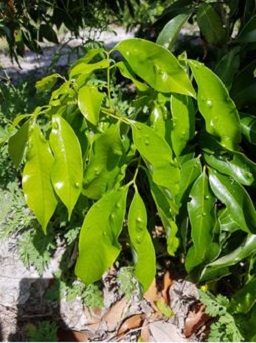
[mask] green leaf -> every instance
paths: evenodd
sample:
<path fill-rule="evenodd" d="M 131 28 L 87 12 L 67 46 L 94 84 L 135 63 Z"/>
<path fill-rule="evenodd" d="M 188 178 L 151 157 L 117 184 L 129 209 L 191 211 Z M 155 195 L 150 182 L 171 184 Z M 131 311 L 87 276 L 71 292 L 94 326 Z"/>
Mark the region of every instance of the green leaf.
<path fill-rule="evenodd" d="M 245 113 L 240 113 L 241 121 L 240 119 L 241 129 L 242 133 L 251 144 L 256 145 L 256 117 L 252 115 Z"/>
<path fill-rule="evenodd" d="M 177 156 L 180 155 L 190 139 L 192 139 L 195 134 L 195 110 L 192 99 L 190 97 L 182 95 L 173 95 L 171 98 L 171 110 L 172 114 L 173 126 L 171 133 L 172 148 Z"/>
<path fill-rule="evenodd" d="M 121 248 L 118 239 L 120 233 L 122 229 L 126 206 L 127 187 L 116 190 L 114 189 L 105 195 L 91 207 L 86 216 L 80 233 L 79 244 L 79 254 L 75 269 L 76 275 L 87 285 L 88 285 L 100 279 L 105 271 L 114 263 L 120 252 Z"/>
<path fill-rule="evenodd" d="M 152 175 L 153 181 L 159 186 L 163 187 L 166 194 L 173 200 L 179 191 L 179 187 L 180 173 L 179 169 L 177 165 L 172 158 L 172 150 L 164 139 L 160 136 L 151 128 L 141 123 L 136 122 L 131 126 L 132 130 L 134 144 L 141 155 L 147 164 L 150 172 Z"/>
<path fill-rule="evenodd" d="M 17 168 L 18 168 L 23 158 L 25 149 L 28 139 L 28 132 L 30 121 L 31 120 L 27 120 L 14 135 L 9 138 L 8 145 L 8 150 L 11 158 Z"/>
<path fill-rule="evenodd" d="M 23 172 L 22 182 L 23 190 L 25 194 L 27 204 L 35 214 L 45 233 L 46 232 L 46 228 L 49 221 L 54 212 L 57 205 L 57 200 L 51 181 L 51 170 L 54 160 L 48 143 L 37 125 L 33 124 L 30 128 L 29 133 L 27 159 Z"/>
<path fill-rule="evenodd" d="M 181 165 L 180 183 L 180 187 L 179 192 L 177 196 L 177 203 L 183 203 L 189 195 L 192 185 L 202 172 L 201 167 L 200 159 L 198 158 L 194 158 L 192 159 L 187 161 Z"/>
<path fill-rule="evenodd" d="M 113 188 L 113 187 L 123 175 L 121 169 L 125 162 L 124 159 L 124 150 L 120 136 L 120 128 L 118 124 L 111 126 L 107 131 L 99 135 L 93 143 L 89 158 L 89 162 L 85 170 L 83 185 L 83 194 L 92 199 L 98 199 L 106 192 Z"/>
<path fill-rule="evenodd" d="M 160 92 L 167 93 L 173 92 L 187 95 L 195 97 L 195 92 L 189 79 L 186 73 L 172 53 L 160 46 L 152 42 L 137 38 L 128 39 L 119 43 L 114 49 L 120 52 L 126 60 L 133 72 L 150 85 L 151 87 Z"/>
<path fill-rule="evenodd" d="M 209 154 L 205 153 L 204 156 L 206 163 L 219 172 L 223 174 L 231 176 L 235 181 L 244 185 L 250 185 L 255 184 L 256 174 L 256 164 L 246 157 L 243 153 L 226 151 L 221 150 L 221 152 L 217 150 L 214 154 Z"/>
<path fill-rule="evenodd" d="M 158 135 L 166 139 L 167 142 L 167 135 L 168 137 L 167 129 L 168 125 L 170 122 L 166 106 L 157 102 L 158 101 L 154 101 L 153 104 L 150 114 L 149 120 L 150 126 Z"/>
<path fill-rule="evenodd" d="M 105 52 L 105 49 L 103 48 L 96 48 L 94 49 L 90 49 L 84 56 L 80 58 L 74 63 L 72 65 L 70 69 L 69 74 L 70 78 L 74 76 L 83 72 L 83 67 L 86 67 L 89 62 L 96 56 L 100 54 Z"/>
<path fill-rule="evenodd" d="M 38 93 L 41 93 L 49 90 L 55 85 L 58 78 L 60 78 L 62 77 L 58 74 L 57 73 L 47 76 L 40 80 L 36 82 L 36 88 Z"/>
<path fill-rule="evenodd" d="M 58 38 L 56 33 L 53 29 L 51 24 L 48 24 L 40 23 L 39 30 L 39 34 L 42 41 L 44 38 L 50 42 L 57 44 L 59 43 Z"/>
<path fill-rule="evenodd" d="M 70 218 L 74 207 L 81 192 L 83 176 L 83 165 L 81 149 L 79 141 L 73 130 L 67 122 L 61 117 L 56 115 L 52 117 L 52 130 L 50 136 L 50 143 L 54 156 L 54 161 L 51 172 L 51 178 L 54 189 L 60 199 L 68 209 L 68 217 Z"/>
<path fill-rule="evenodd" d="M 167 251 L 169 255 L 174 256 L 179 246 L 179 240 L 177 236 L 178 230 L 177 226 L 174 220 L 174 215 L 177 211 L 176 207 L 174 207 L 173 201 L 169 199 L 169 197 L 165 194 L 164 189 L 160 186 L 158 186 L 153 182 L 151 177 L 149 177 L 150 185 L 151 192 L 157 207 L 157 210 L 162 222 L 162 224 L 166 232 L 167 242 Z"/>
<path fill-rule="evenodd" d="M 204 37 L 208 43 L 213 44 L 220 44 L 226 41 L 226 31 L 223 25 L 222 21 L 220 17 L 211 4 L 207 3 L 203 3 L 199 6 L 196 19 L 201 32 Z"/>
<path fill-rule="evenodd" d="M 218 173 L 216 171 L 212 172 L 210 169 L 209 178 L 211 187 L 216 196 L 221 202 L 225 204 L 232 219 L 237 223 L 241 230 L 252 233 L 256 232 L 256 216 L 255 209 L 253 205 L 252 201 L 245 189 L 238 183 L 232 178 Z"/>
<path fill-rule="evenodd" d="M 215 69 L 215 72 L 220 78 L 223 82 L 229 91 L 231 89 L 233 81 L 234 76 L 237 72 L 240 65 L 240 52 L 241 48 L 240 46 L 232 49 L 225 54 L 217 65 Z"/>
<path fill-rule="evenodd" d="M 124 77 L 130 79 L 138 89 L 140 91 L 147 91 L 149 87 L 144 83 L 136 79 L 136 74 L 135 76 L 131 69 L 130 71 L 129 65 L 126 62 L 122 61 L 119 62 L 115 64 L 116 68 L 117 66 L 119 70 Z"/>
<path fill-rule="evenodd" d="M 69 77 L 72 78 L 80 74 L 83 74 L 88 76 L 93 72 L 96 70 L 100 69 L 104 69 L 108 68 L 110 64 L 109 60 L 104 60 L 94 63 L 86 63 L 83 61 L 78 62 L 80 63 L 75 63 L 72 67 L 69 74 Z"/>
<path fill-rule="evenodd" d="M 243 44 L 250 43 L 255 43 L 256 41 L 256 15 L 252 17 L 251 17 L 249 21 L 245 23 L 245 24 L 242 28 L 237 37 L 238 42 Z"/>
<path fill-rule="evenodd" d="M 244 287 L 236 292 L 232 297 L 232 298 L 229 309 L 232 313 L 242 313 L 244 314 L 249 312 L 255 304 L 256 302 L 256 277 L 253 277 Z"/>
<path fill-rule="evenodd" d="M 133 249 L 134 258 L 135 262 L 135 275 L 142 286 L 144 293 L 148 289 L 152 282 L 155 276 L 156 272 L 156 259 L 154 247 L 149 233 L 147 229 L 147 214 L 145 206 L 143 201 L 139 194 L 136 190 L 132 201 L 130 207 L 128 215 L 128 229 L 129 235 Z"/>
<path fill-rule="evenodd" d="M 216 199 L 210 188 L 207 175 L 203 172 L 195 182 L 191 190 L 190 195 L 191 199 L 188 204 L 188 211 L 191 224 L 191 234 L 193 245 L 189 250 L 186 259 L 186 268 L 189 272 L 198 265 L 201 265 L 211 261 L 219 253 L 219 249 L 217 244 L 213 243 L 214 227 L 217 219 L 216 215 L 215 204 Z"/>
<path fill-rule="evenodd" d="M 206 266 L 201 275 L 200 281 L 203 282 L 210 280 L 216 280 L 226 275 L 230 274 L 230 270 L 229 267 L 234 265 L 245 259 L 254 253 L 256 249 L 256 235 L 248 234 L 246 240 L 240 244 L 240 246 L 229 254 L 223 256 L 211 263 Z"/>
<path fill-rule="evenodd" d="M 85 86 L 81 88 L 80 87 L 78 94 L 78 106 L 81 112 L 89 122 L 96 126 L 98 124 L 100 111 L 102 102 L 104 97 L 104 93 L 99 92 L 97 88 L 92 86 Z"/>
<path fill-rule="evenodd" d="M 175 44 L 181 29 L 186 22 L 190 17 L 191 16 L 191 12 L 189 13 L 183 13 L 176 16 L 169 21 L 164 27 L 161 31 L 157 38 L 156 43 L 164 47 L 169 50 L 171 51 Z"/>
<path fill-rule="evenodd" d="M 206 122 L 206 131 L 220 139 L 220 144 L 231 150 L 236 150 L 241 139 L 240 130 L 240 125 L 238 113 L 236 108 L 228 93 L 228 92 L 221 80 L 209 69 L 202 64 L 196 61 L 189 60 L 188 62 L 198 86 L 198 107 Z"/>

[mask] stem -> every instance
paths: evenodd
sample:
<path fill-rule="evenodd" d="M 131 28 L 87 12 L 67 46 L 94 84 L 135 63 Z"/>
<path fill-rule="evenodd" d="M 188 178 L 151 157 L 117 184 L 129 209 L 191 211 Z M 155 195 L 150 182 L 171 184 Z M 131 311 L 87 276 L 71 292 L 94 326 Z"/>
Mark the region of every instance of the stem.
<path fill-rule="evenodd" d="M 138 173 L 139 169 L 142 167 L 141 162 L 141 157 L 138 158 L 138 163 L 136 169 L 132 180 L 125 185 L 126 187 L 130 187 L 132 184 L 134 187 L 136 191 L 137 189 L 136 180 Z"/>

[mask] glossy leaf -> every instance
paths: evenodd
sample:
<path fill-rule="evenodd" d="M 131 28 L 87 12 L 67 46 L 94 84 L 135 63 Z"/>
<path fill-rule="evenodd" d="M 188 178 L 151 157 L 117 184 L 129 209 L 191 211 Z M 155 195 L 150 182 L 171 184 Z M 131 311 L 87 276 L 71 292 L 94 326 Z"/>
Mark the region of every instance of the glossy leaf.
<path fill-rule="evenodd" d="M 30 121 L 31 120 L 29 120 L 24 123 L 14 135 L 9 138 L 8 145 L 8 150 L 11 158 L 17 168 L 18 168 L 23 158 L 25 149 L 28 139 L 28 132 Z"/>
<path fill-rule="evenodd" d="M 255 184 L 256 178 L 256 164 L 247 158 L 243 153 L 222 151 L 222 153 L 209 154 L 205 153 L 204 156 L 206 163 L 219 172 L 223 174 L 231 176 L 234 180 L 241 184 L 249 186 L 250 185 Z"/>
<path fill-rule="evenodd" d="M 248 235 L 245 241 L 241 243 L 239 247 L 230 253 L 221 257 L 213 262 L 207 265 L 204 269 L 201 275 L 201 283 L 209 280 L 216 280 L 226 275 L 230 274 L 230 267 L 236 264 L 245 259 L 254 253 L 256 249 L 256 235 L 247 234 Z"/>
<path fill-rule="evenodd" d="M 207 3 L 203 3 L 199 6 L 196 19 L 201 32 L 204 37 L 208 43 L 213 44 L 219 44 L 225 42 L 226 38 L 226 31 L 223 25 L 222 21 L 220 17 L 211 4 Z"/>
<path fill-rule="evenodd" d="M 121 175 L 122 178 L 121 168 L 125 163 L 122 159 L 124 150 L 120 136 L 120 130 L 119 125 L 112 125 L 106 132 L 99 135 L 93 143 L 89 158 L 89 162 L 85 170 L 83 185 L 83 193 L 88 197 L 92 199 L 98 199 L 106 192 L 112 189 Z"/>
<path fill-rule="evenodd" d="M 246 113 L 242 114 L 240 112 L 241 121 L 240 119 L 242 133 L 251 144 L 256 145 L 256 117 L 252 115 Z"/>
<path fill-rule="evenodd" d="M 171 98 L 171 107 L 173 126 L 171 133 L 172 147 L 176 155 L 180 155 L 190 139 L 192 139 L 195 134 L 195 110 L 192 99 L 190 97 L 182 95 L 173 95 Z"/>
<path fill-rule="evenodd" d="M 116 64 L 116 68 L 117 66 L 119 70 L 124 77 L 130 79 L 138 89 L 140 91 L 144 91 L 148 90 L 149 87 L 144 83 L 136 79 L 136 75 L 133 74 L 132 70 L 129 69 L 129 67 L 126 62 L 122 61 L 121 61 L 117 63 Z"/>
<path fill-rule="evenodd" d="M 135 275 L 143 287 L 144 293 L 148 289 L 152 282 L 155 276 L 156 272 L 156 259 L 154 247 L 149 233 L 147 227 L 147 214 L 146 209 L 144 203 L 142 199 L 136 190 L 133 199 L 131 203 L 128 215 L 128 231 L 131 242 L 133 248 L 133 252 L 135 263 Z"/>
<path fill-rule="evenodd" d="M 94 125 L 98 125 L 100 111 L 102 102 L 104 97 L 104 93 L 99 92 L 97 88 L 92 86 L 85 86 L 81 88 L 80 87 L 78 94 L 78 106 L 81 112 L 85 117 L 88 121 Z"/>
<path fill-rule="evenodd" d="M 231 217 L 238 225 L 240 229 L 246 232 L 256 232 L 256 213 L 252 201 L 244 188 L 232 178 L 215 172 L 210 171 L 209 178 L 212 189 L 216 196 L 221 202 L 225 204 Z"/>
<path fill-rule="evenodd" d="M 167 107 L 162 104 L 161 104 L 156 101 L 154 101 L 152 108 L 151 108 L 149 120 L 150 126 L 158 135 L 166 139 L 167 143 L 170 143 L 167 141 L 168 137 L 168 131 L 167 127 L 169 123 L 170 122 L 168 113 L 166 108 Z"/>
<path fill-rule="evenodd" d="M 75 274 L 87 285 L 88 285 L 100 279 L 105 271 L 114 263 L 120 252 L 121 248 L 118 239 L 120 233 L 122 229 L 126 206 L 127 187 L 116 190 L 114 189 L 105 195 L 91 207 L 86 216 L 81 229 L 79 240 L 79 254 L 75 269 Z"/>
<path fill-rule="evenodd" d="M 252 17 L 248 20 L 242 28 L 238 35 L 237 39 L 239 42 L 244 44 L 249 43 L 255 43 L 256 41 L 256 15 Z"/>
<path fill-rule="evenodd" d="M 201 168 L 201 164 L 199 158 L 194 158 L 188 161 L 187 161 L 181 165 L 180 183 L 180 187 L 179 192 L 177 196 L 177 203 L 182 203 L 187 200 L 184 197 L 188 197 L 192 186 L 195 180 L 198 178 L 202 171 Z"/>
<path fill-rule="evenodd" d="M 54 160 L 48 143 L 37 125 L 33 124 L 30 128 L 29 133 L 27 159 L 23 172 L 22 181 L 22 185 L 25 195 L 27 204 L 36 216 L 44 231 L 46 233 L 46 228 L 49 221 L 54 212 L 57 205 L 57 200 L 51 181 L 51 170 Z"/>
<path fill-rule="evenodd" d="M 189 272 L 197 266 L 203 263 L 210 262 L 219 253 L 219 246 L 213 242 L 214 231 L 214 227 L 217 219 L 216 214 L 215 206 L 214 206 L 216 199 L 210 188 L 207 175 L 203 172 L 195 182 L 191 190 L 190 195 L 191 200 L 188 203 L 188 211 L 191 224 L 191 234 L 193 245 L 189 250 L 186 257 L 186 268 Z"/>
<path fill-rule="evenodd" d="M 119 43 L 114 49 L 121 53 L 134 73 L 149 84 L 151 87 L 160 92 L 167 93 L 173 92 L 187 95 L 195 97 L 195 92 L 189 79 L 186 73 L 172 53 L 160 46 L 152 42 L 137 38 L 128 39 Z"/>
<path fill-rule="evenodd" d="M 172 158 L 172 151 L 168 144 L 162 137 L 155 133 L 153 129 L 141 123 L 137 123 L 133 124 L 132 127 L 133 140 L 136 147 L 139 152 L 147 164 L 151 174 L 154 182 L 158 185 L 164 188 L 167 195 L 172 199 L 178 194 L 179 190 L 179 185 L 180 173 L 179 169 L 177 165 Z"/>
<path fill-rule="evenodd" d="M 176 224 L 174 220 L 174 214 L 177 213 L 177 207 L 173 208 L 173 203 L 165 193 L 163 188 L 161 186 L 157 186 L 152 180 L 149 176 L 150 186 L 151 192 L 155 202 L 157 209 L 159 215 L 166 233 L 167 241 L 167 251 L 169 255 L 174 256 L 179 246 L 179 238 L 177 237 L 178 229 Z"/>
<path fill-rule="evenodd" d="M 188 62 L 198 86 L 198 104 L 199 110 L 205 119 L 207 132 L 219 138 L 221 145 L 231 150 L 236 150 L 241 139 L 240 130 L 240 125 L 238 113 L 236 108 L 228 93 L 228 92 L 221 80 L 209 69 L 200 63 L 199 62 L 190 60 Z M 206 88 L 205 81 L 207 79 L 207 86 Z"/>
<path fill-rule="evenodd" d="M 35 84 L 38 93 L 46 92 L 47 91 L 51 89 L 56 83 L 57 79 L 61 77 L 59 74 L 56 73 L 48 76 L 47 76 L 36 82 L 36 86 Z"/>
<path fill-rule="evenodd" d="M 70 218 L 74 207 L 81 192 L 83 176 L 83 164 L 80 144 L 76 135 L 70 125 L 60 116 L 52 116 L 52 130 L 50 136 L 50 143 L 54 156 L 54 161 L 51 172 L 51 178 L 54 189 L 60 199 L 68 209 L 68 217 Z"/>
<path fill-rule="evenodd" d="M 191 15 L 191 11 L 190 13 L 183 13 L 176 16 L 169 21 L 163 28 L 157 38 L 156 43 L 164 47 L 169 50 L 172 50 L 175 44 L 179 34 L 183 26 L 187 21 Z"/>

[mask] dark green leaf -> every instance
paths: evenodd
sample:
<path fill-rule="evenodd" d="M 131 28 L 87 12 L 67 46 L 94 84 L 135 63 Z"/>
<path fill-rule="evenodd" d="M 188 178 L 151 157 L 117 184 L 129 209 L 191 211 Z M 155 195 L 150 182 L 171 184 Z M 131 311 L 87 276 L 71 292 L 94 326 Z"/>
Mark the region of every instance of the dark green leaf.
<path fill-rule="evenodd" d="M 191 234 L 193 245 L 189 250 L 186 259 L 186 268 L 189 272 L 198 265 L 204 264 L 213 260 L 219 252 L 219 248 L 217 244 L 213 242 L 214 232 L 214 227 L 217 219 L 216 215 L 215 204 L 216 199 L 210 188 L 207 175 L 203 172 L 195 182 L 191 190 L 190 195 L 191 199 L 188 204 L 188 211 L 191 224 Z"/>
<path fill-rule="evenodd" d="M 229 254 L 226 255 L 207 265 L 203 271 L 201 277 L 201 283 L 210 280 L 215 280 L 220 278 L 231 273 L 229 267 L 234 265 L 238 263 L 251 255 L 255 253 L 256 247 L 256 235 L 249 234 L 246 239 L 239 247 Z"/>
<path fill-rule="evenodd" d="M 164 27 L 158 36 L 156 43 L 164 47 L 169 50 L 172 50 L 175 44 L 181 29 L 191 15 L 191 11 L 190 13 L 183 13 L 178 15 L 170 20 Z"/>
<path fill-rule="evenodd" d="M 58 40 L 58 38 L 56 32 L 55 32 L 50 24 L 44 24 L 41 23 L 39 27 L 39 34 L 42 41 L 44 38 L 50 42 L 57 44 L 59 43 Z"/>
<path fill-rule="evenodd" d="M 120 233 L 122 229 L 126 206 L 127 187 L 116 190 L 114 189 L 105 195 L 91 207 L 86 216 L 80 233 L 79 244 L 79 254 L 75 269 L 76 275 L 87 285 L 88 285 L 100 279 L 105 271 L 114 263 L 120 252 L 121 248 L 118 239 Z"/>
<path fill-rule="evenodd" d="M 209 178 L 212 189 L 218 199 L 222 201 L 226 206 L 231 217 L 238 225 L 240 229 L 246 232 L 256 232 L 256 213 L 251 199 L 245 189 L 237 182 L 233 178 L 220 174 L 215 171 L 214 172 L 210 171 Z"/>
<path fill-rule="evenodd" d="M 171 92 L 183 94 L 195 97 L 195 93 L 191 83 L 186 73 L 172 53 L 160 46 L 152 42 L 136 38 L 123 41 L 113 49 L 118 51 L 123 55 L 133 72 L 145 81 L 153 88 L 160 92 L 170 93 Z"/>
<path fill-rule="evenodd" d="M 256 117 L 252 115 L 245 113 L 244 114 L 240 113 L 241 120 L 240 121 L 242 133 L 251 144 L 256 145 Z"/>
<path fill-rule="evenodd" d="M 156 259 L 154 247 L 149 233 L 147 227 L 147 214 L 146 209 L 144 203 L 142 199 L 136 190 L 133 199 L 131 203 L 128 215 L 128 229 L 129 235 L 133 249 L 133 255 L 135 263 L 135 274 L 138 280 L 141 284 L 144 292 L 147 291 L 153 280 L 155 276 L 156 272 Z"/>
<path fill-rule="evenodd" d="M 195 110 L 192 99 L 190 97 L 182 95 L 173 95 L 171 98 L 171 110 L 172 114 L 173 126 L 171 134 L 172 147 L 176 155 L 180 155 L 190 139 L 192 139 L 195 134 Z"/>
<path fill-rule="evenodd" d="M 244 287 L 236 292 L 232 297 L 231 303 L 229 308 L 232 313 L 248 313 L 256 303 L 256 277 L 253 277 Z"/>
<path fill-rule="evenodd" d="M 207 3 L 202 3 L 199 7 L 197 14 L 197 22 L 201 31 L 201 32 L 208 43 L 213 44 L 220 44 L 226 41 L 226 31 L 220 17 L 211 4 Z"/>
<path fill-rule="evenodd" d="M 198 107 L 206 122 L 206 131 L 219 138 L 222 145 L 231 150 L 236 150 L 241 139 L 240 130 L 240 125 L 238 113 L 234 103 L 231 99 L 227 90 L 221 80 L 209 69 L 202 64 L 196 61 L 189 60 L 188 62 L 198 86 Z M 207 81 L 207 88 L 206 85 L 206 79 Z"/>
<path fill-rule="evenodd" d="M 252 16 L 249 21 L 245 23 L 245 24 L 242 28 L 237 37 L 237 39 L 239 42 L 244 44 L 249 43 L 255 43 L 256 41 L 256 16 Z"/>

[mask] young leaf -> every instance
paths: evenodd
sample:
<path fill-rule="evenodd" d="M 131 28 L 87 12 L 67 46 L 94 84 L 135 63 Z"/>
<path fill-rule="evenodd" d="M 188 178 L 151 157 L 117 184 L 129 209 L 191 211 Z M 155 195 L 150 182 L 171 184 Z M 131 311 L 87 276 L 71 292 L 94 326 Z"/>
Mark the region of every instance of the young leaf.
<path fill-rule="evenodd" d="M 23 190 L 25 194 L 27 204 L 35 214 L 45 233 L 48 223 L 57 205 L 57 200 L 51 181 L 51 170 L 54 160 L 48 143 L 37 125 L 33 124 L 30 128 L 29 133 L 27 159 L 23 172 L 22 182 Z"/>
<path fill-rule="evenodd" d="M 153 280 L 155 276 L 156 270 L 156 259 L 154 247 L 149 233 L 147 229 L 147 215 L 145 206 L 143 201 L 136 189 L 129 211 L 128 216 L 128 229 L 129 235 L 133 249 L 134 256 L 135 262 L 135 274 L 138 280 L 143 287 L 143 292 L 147 291 Z"/>
<path fill-rule="evenodd" d="M 9 138 L 8 145 L 8 150 L 13 162 L 14 162 L 15 166 L 18 168 L 23 158 L 24 153 L 26 145 L 28 138 L 28 132 L 30 121 L 31 120 L 27 120 L 15 134 Z"/>
<path fill-rule="evenodd" d="M 177 156 L 180 155 L 190 139 L 192 139 L 195 133 L 195 110 L 192 99 L 190 97 L 182 95 L 172 95 L 171 100 L 171 110 L 172 114 L 173 126 L 171 133 L 172 146 L 174 151 Z"/>
<path fill-rule="evenodd" d="M 114 49 L 120 52 L 126 60 L 133 72 L 149 84 L 151 87 L 160 92 L 167 93 L 173 92 L 187 95 L 195 97 L 195 92 L 189 79 L 186 73 L 172 53 L 160 46 L 152 42 L 136 38 L 125 40 L 119 43 Z"/>
<path fill-rule="evenodd" d="M 78 94 L 78 106 L 81 112 L 89 122 L 90 122 L 94 125 L 97 125 L 99 120 L 99 115 L 103 98 L 104 98 L 104 93 L 100 93 L 96 87 L 90 86 L 85 86 L 81 88 L 80 87 Z"/>
<path fill-rule="evenodd" d="M 86 216 L 80 233 L 79 244 L 79 254 L 75 269 L 76 275 L 87 285 L 88 285 L 100 279 L 105 271 L 114 263 L 120 252 L 121 248 L 117 240 L 122 229 L 126 206 L 127 187 L 116 190 L 114 189 L 105 195 L 91 207 Z"/>
<path fill-rule="evenodd" d="M 248 234 L 248 235 L 244 242 L 241 243 L 239 247 L 230 253 L 221 257 L 213 262 L 207 265 L 204 269 L 201 275 L 200 281 L 203 282 L 210 280 L 215 280 L 226 275 L 230 274 L 230 270 L 229 267 L 234 265 L 245 259 L 254 253 L 256 249 L 256 235 Z"/>
<path fill-rule="evenodd" d="M 40 80 L 36 82 L 36 88 L 38 93 L 41 93 L 50 90 L 55 84 L 57 80 L 57 79 L 61 77 L 59 74 L 56 73 L 48 76 L 47 76 Z"/>
<path fill-rule="evenodd" d="M 68 123 L 61 117 L 56 115 L 52 117 L 52 130 L 50 136 L 50 145 L 54 154 L 54 161 L 51 173 L 51 178 L 53 186 L 57 194 L 60 199 L 68 209 L 68 217 L 70 218 L 74 207 L 81 192 L 83 175 L 83 164 L 80 144 L 76 135 Z"/>
<path fill-rule="evenodd" d="M 164 47 L 169 50 L 172 50 L 175 44 L 181 29 L 191 15 L 191 11 L 190 13 L 183 13 L 176 16 L 169 21 L 164 27 L 158 36 L 156 43 Z"/>
<path fill-rule="evenodd" d="M 121 174 L 121 168 L 124 164 L 123 155 L 124 150 L 120 136 L 120 129 L 118 124 L 111 126 L 107 131 L 99 135 L 93 143 L 89 158 L 89 162 L 85 170 L 83 185 L 83 193 L 88 197 L 92 199 L 98 199 L 106 192 L 113 188 Z"/>
<path fill-rule="evenodd" d="M 216 171 L 212 172 L 210 169 L 209 175 L 209 179 L 211 187 L 217 198 L 221 200 L 225 204 L 232 219 L 237 223 L 242 231 L 256 233 L 256 213 L 252 201 L 250 197 L 244 188 L 232 178 L 220 174 Z"/>
<path fill-rule="evenodd" d="M 110 63 L 108 60 L 103 60 L 98 62 L 89 64 L 90 63 L 85 63 L 82 61 L 72 66 L 72 67 L 69 74 L 70 78 L 72 78 L 80 74 L 89 75 L 96 70 L 101 69 L 105 69 L 109 67 Z"/>
<path fill-rule="evenodd" d="M 136 122 L 132 127 L 133 140 L 136 147 L 139 152 L 147 164 L 150 172 L 152 175 L 153 181 L 158 185 L 163 187 L 170 198 L 174 200 L 179 191 L 180 172 L 178 167 L 172 158 L 172 151 L 168 144 L 162 137 L 155 133 L 153 129 L 141 123 Z"/>
<path fill-rule="evenodd" d="M 196 61 L 189 60 L 188 62 L 198 86 L 198 103 L 199 109 L 206 122 L 206 131 L 215 136 L 216 136 L 220 139 L 220 143 L 225 147 L 231 150 L 237 150 L 241 138 L 240 129 L 240 123 L 238 113 L 236 108 L 228 93 L 228 92 L 221 80 L 209 69 L 202 64 Z M 207 85 L 205 84 L 207 79 Z"/>
<path fill-rule="evenodd" d="M 207 175 L 203 172 L 194 183 L 190 193 L 191 200 L 188 204 L 188 211 L 191 224 L 191 233 L 193 245 L 188 252 L 186 259 L 186 268 L 189 272 L 196 266 L 210 261 L 217 255 L 219 250 L 217 245 L 213 243 L 213 236 L 214 228 L 217 218 L 214 204 L 215 204 L 216 199 L 209 186 Z"/>

